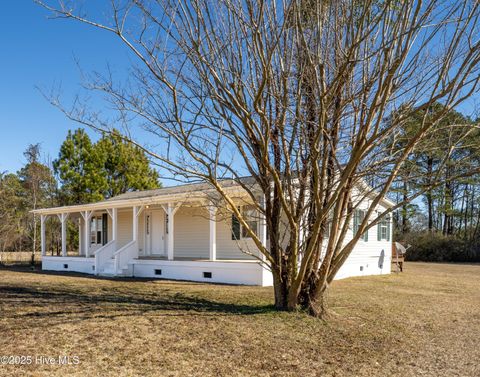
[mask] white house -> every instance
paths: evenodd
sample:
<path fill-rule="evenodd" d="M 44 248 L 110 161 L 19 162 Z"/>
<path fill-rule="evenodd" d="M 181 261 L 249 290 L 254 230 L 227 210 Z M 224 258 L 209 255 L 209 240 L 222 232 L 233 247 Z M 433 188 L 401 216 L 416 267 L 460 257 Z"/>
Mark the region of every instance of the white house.
<path fill-rule="evenodd" d="M 232 215 L 209 204 L 213 190 L 205 184 L 189 184 L 146 191 L 130 192 L 98 203 L 34 210 L 41 218 L 42 270 L 70 271 L 107 276 L 141 277 L 266 286 L 272 285 L 272 273 L 254 256 L 259 254 L 258 249 L 237 224 L 232 229 Z M 353 276 L 390 273 L 392 239 L 390 221 L 386 220 L 371 229 L 363 236 L 337 275 L 337 279 Z M 46 256 L 45 221 L 50 216 L 58 216 L 62 226 L 62 256 Z M 73 220 L 79 227 L 79 249 L 76 255 L 67 254 L 67 219 Z M 250 210 L 245 200 L 245 191 L 234 181 L 223 182 L 223 188 L 236 198 L 245 211 Z M 268 243 L 265 222 L 260 220 L 254 223 L 262 243 Z M 379 211 L 394 205 L 390 200 L 383 199 Z M 355 220 L 346 238 L 351 238 Z M 355 216 L 362 216 L 361 209 Z"/>

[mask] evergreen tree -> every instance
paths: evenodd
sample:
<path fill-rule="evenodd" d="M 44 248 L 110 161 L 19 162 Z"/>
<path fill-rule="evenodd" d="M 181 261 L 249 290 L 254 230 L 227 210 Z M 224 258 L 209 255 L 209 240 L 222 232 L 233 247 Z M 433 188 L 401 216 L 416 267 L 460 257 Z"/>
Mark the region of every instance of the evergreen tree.
<path fill-rule="evenodd" d="M 107 182 L 106 189 L 104 193 L 104 197 L 112 197 L 128 191 L 152 189 L 159 187 L 159 177 L 157 171 L 150 167 L 148 159 L 143 151 L 136 146 L 123 140 L 120 134 L 116 129 L 110 134 L 104 134 L 100 140 L 96 143 L 95 148 L 98 156 L 100 156 L 103 163 L 104 172 L 104 176 Z"/>
<path fill-rule="evenodd" d="M 25 212 L 23 206 L 22 196 L 21 194 L 23 190 L 21 182 L 16 174 L 12 174 L 0 173 L 0 249 L 2 252 L 13 247 L 22 237 L 24 233 L 23 222 L 23 216 Z"/>
<path fill-rule="evenodd" d="M 107 182 L 103 171 L 101 158 L 96 153 L 94 145 L 86 132 L 82 129 L 78 129 L 74 131 L 69 131 L 67 136 L 60 149 L 59 156 L 53 163 L 55 171 L 59 178 L 61 183 L 61 202 L 65 205 L 88 203 L 103 199 L 107 186 Z"/>
<path fill-rule="evenodd" d="M 134 190 L 142 190 L 160 187 L 158 173 L 150 167 L 148 158 L 141 149 L 122 139 L 119 132 L 115 130 L 110 134 L 105 133 L 97 143 L 93 143 L 82 128 L 69 132 L 61 147 L 58 159 L 54 161 L 54 168 L 60 179 L 62 186 L 61 191 L 63 204 L 76 204 L 93 202 Z"/>

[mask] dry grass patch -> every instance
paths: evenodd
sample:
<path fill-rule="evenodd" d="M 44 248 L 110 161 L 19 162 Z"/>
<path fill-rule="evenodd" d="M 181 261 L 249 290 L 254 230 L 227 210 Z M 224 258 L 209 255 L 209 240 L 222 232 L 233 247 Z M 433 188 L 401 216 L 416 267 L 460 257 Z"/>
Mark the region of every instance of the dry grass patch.
<path fill-rule="evenodd" d="M 67 375 L 102 376 L 384 376 L 479 376 L 480 346 L 480 266 L 409 263 L 404 274 L 375 277 L 353 278 L 334 283 L 330 295 L 331 319 L 325 323 L 301 313 L 278 313 L 272 309 L 272 288 L 244 287 L 151 280 L 108 280 L 81 276 L 34 273 L 27 270 L 0 270 L 0 347 L 2 355 L 75 355 L 80 357 L 80 365 L 54 366 L 45 365 L 11 366 L 0 365 L 0 375 L 63 376 Z"/>

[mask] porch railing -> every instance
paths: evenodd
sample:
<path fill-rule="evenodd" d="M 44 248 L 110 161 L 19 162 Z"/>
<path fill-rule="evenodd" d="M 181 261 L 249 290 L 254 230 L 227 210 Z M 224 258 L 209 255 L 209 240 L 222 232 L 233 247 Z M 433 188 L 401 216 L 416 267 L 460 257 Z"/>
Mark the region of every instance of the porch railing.
<path fill-rule="evenodd" d="M 131 260 L 137 257 L 138 248 L 137 245 L 137 241 L 133 240 L 118 250 L 114 253 L 115 263 L 115 269 L 116 273 L 120 273 L 122 269 L 126 268 Z"/>
<path fill-rule="evenodd" d="M 95 251 L 95 274 L 99 274 L 101 270 L 108 260 L 111 260 L 114 255 L 116 248 L 116 244 L 115 240 L 112 240 L 100 248 Z"/>

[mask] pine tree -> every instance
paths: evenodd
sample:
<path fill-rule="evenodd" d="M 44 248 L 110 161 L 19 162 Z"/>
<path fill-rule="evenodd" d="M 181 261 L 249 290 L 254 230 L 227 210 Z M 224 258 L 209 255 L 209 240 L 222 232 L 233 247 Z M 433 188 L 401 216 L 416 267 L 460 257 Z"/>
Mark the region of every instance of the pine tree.
<path fill-rule="evenodd" d="M 96 153 L 102 160 L 104 171 L 104 176 L 107 182 L 106 189 L 104 193 L 104 197 L 110 197 L 134 190 L 143 190 L 157 188 L 159 187 L 158 172 L 150 167 L 148 159 L 143 151 L 134 145 L 123 140 L 120 134 L 116 129 L 110 134 L 104 134 L 102 138 L 95 144 Z"/>
<path fill-rule="evenodd" d="M 141 149 L 123 140 L 119 132 L 115 130 L 110 134 L 105 133 L 97 143 L 93 143 L 82 128 L 69 132 L 61 147 L 58 159 L 54 161 L 55 171 L 58 175 L 62 185 L 61 192 L 63 204 L 76 204 L 94 202 L 130 191 L 150 189 L 160 187 L 158 172 L 151 168 L 147 157 Z"/>
<path fill-rule="evenodd" d="M 55 171 L 59 178 L 61 183 L 61 202 L 65 205 L 88 203 L 104 199 L 103 194 L 108 186 L 103 171 L 101 158 L 96 153 L 94 145 L 86 132 L 82 129 L 78 129 L 74 131 L 69 131 L 67 136 L 61 147 L 58 158 L 53 163 Z"/>

